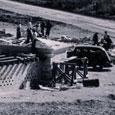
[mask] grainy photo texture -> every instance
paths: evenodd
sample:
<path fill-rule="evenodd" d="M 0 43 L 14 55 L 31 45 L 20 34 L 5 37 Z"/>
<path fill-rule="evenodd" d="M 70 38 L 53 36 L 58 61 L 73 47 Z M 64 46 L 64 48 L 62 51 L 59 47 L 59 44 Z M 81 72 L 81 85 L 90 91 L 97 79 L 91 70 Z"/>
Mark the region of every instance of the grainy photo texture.
<path fill-rule="evenodd" d="M 115 115 L 115 43 L 115 0 L 0 0 L 0 115 Z"/>

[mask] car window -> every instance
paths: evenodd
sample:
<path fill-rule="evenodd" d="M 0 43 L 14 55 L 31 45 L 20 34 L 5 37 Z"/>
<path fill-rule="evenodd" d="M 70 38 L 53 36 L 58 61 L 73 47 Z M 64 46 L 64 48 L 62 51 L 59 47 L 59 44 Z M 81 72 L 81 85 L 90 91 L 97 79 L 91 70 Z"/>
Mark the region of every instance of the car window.
<path fill-rule="evenodd" d="M 96 51 L 94 49 L 90 49 L 90 53 L 95 53 Z"/>
<path fill-rule="evenodd" d="M 103 53 L 101 50 L 97 49 L 96 52 L 97 53 Z"/>
<path fill-rule="evenodd" d="M 76 53 L 78 55 L 83 53 L 82 49 L 80 48 L 76 48 L 75 54 Z"/>
<path fill-rule="evenodd" d="M 76 55 L 80 58 L 84 57 L 84 56 L 88 55 L 88 49 L 87 48 L 83 48 L 79 47 L 81 48 L 76 48 L 74 54 L 75 52 L 75 56 Z"/>
<path fill-rule="evenodd" d="M 98 56 L 106 56 L 106 54 L 104 53 L 105 52 L 99 49 L 93 48 L 83 48 L 79 47 L 81 48 L 75 48 L 74 52 L 75 54 L 76 55 L 82 57 L 86 56 L 90 57 L 90 55 L 95 57 Z"/>
<path fill-rule="evenodd" d="M 84 48 L 83 51 L 84 53 L 88 53 L 88 49 Z"/>
<path fill-rule="evenodd" d="M 102 56 L 106 56 L 105 52 L 99 49 L 97 49 L 96 53 L 97 53 Z"/>
<path fill-rule="evenodd" d="M 76 48 L 75 51 L 76 53 L 80 53 L 82 51 L 80 49 Z"/>

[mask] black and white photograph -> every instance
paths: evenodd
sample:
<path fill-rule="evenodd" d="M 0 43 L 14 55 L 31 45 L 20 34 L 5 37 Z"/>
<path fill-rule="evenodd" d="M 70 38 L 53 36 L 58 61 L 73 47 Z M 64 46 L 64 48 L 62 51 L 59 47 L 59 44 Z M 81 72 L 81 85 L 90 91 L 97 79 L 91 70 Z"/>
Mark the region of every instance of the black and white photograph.
<path fill-rule="evenodd" d="M 115 115 L 115 0 L 0 0 L 0 115 Z"/>

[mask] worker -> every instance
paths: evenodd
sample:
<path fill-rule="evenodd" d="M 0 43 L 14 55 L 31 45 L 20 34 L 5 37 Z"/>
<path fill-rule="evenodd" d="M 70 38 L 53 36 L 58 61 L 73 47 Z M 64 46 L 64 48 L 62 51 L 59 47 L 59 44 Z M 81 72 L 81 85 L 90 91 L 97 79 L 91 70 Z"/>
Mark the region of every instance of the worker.
<path fill-rule="evenodd" d="M 32 34 L 32 23 L 30 22 L 28 22 L 27 33 L 27 41 L 26 39 L 25 43 L 29 43 L 31 39 L 31 43 L 33 41 Z"/>
<path fill-rule="evenodd" d="M 35 29 L 37 33 L 37 36 L 40 37 L 42 36 L 41 30 L 41 26 L 39 22 L 35 25 Z"/>
<path fill-rule="evenodd" d="M 46 38 L 49 37 L 52 26 L 52 25 L 48 19 L 46 26 L 46 35 L 45 36 Z"/>
<path fill-rule="evenodd" d="M 44 36 L 45 26 L 45 24 L 44 19 L 41 23 L 41 32 L 42 36 Z"/>
<path fill-rule="evenodd" d="M 96 32 L 93 36 L 93 45 L 99 45 L 98 38 L 98 33 Z"/>
<path fill-rule="evenodd" d="M 32 52 L 35 53 L 36 51 L 35 44 L 36 46 L 37 37 L 37 33 L 35 29 L 33 29 L 32 40 L 33 38 L 32 43 Z"/>
<path fill-rule="evenodd" d="M 21 34 L 22 30 L 21 23 L 19 23 L 17 27 L 16 36 L 17 39 L 21 38 Z"/>
<path fill-rule="evenodd" d="M 109 35 L 108 34 L 106 30 L 104 33 L 104 47 L 107 51 L 110 47 L 111 49 L 112 41 L 113 40 L 111 40 Z"/>

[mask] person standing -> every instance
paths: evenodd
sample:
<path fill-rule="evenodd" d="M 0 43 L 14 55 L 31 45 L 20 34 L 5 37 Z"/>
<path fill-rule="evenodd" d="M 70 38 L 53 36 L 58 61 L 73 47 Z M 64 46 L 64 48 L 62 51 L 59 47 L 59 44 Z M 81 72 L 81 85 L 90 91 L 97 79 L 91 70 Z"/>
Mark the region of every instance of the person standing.
<path fill-rule="evenodd" d="M 93 45 L 99 45 L 98 38 L 98 33 L 96 32 L 93 36 Z"/>
<path fill-rule="evenodd" d="M 22 26 L 21 28 L 21 23 L 19 23 L 17 27 L 16 34 L 17 41 L 20 37 L 21 39 L 21 35 L 22 29 L 21 31 Z"/>
<path fill-rule="evenodd" d="M 43 20 L 41 23 L 41 32 L 42 36 L 44 36 L 45 24 L 45 22 Z"/>
<path fill-rule="evenodd" d="M 109 35 L 108 34 L 106 30 L 104 33 L 104 47 L 107 51 L 110 47 L 111 49 L 112 41 L 113 40 L 111 40 Z"/>
<path fill-rule="evenodd" d="M 108 36 L 108 34 L 106 30 L 104 33 L 104 40 L 106 40 Z"/>
<path fill-rule="evenodd" d="M 28 22 L 27 33 L 27 41 L 26 39 L 25 43 L 29 43 L 31 39 L 31 43 L 33 41 L 32 32 L 32 23 L 30 22 Z"/>
<path fill-rule="evenodd" d="M 36 46 L 35 48 L 37 39 L 37 33 L 35 29 L 33 29 L 33 34 L 32 35 L 33 39 L 32 44 L 32 52 L 35 53 L 36 51 Z"/>
<path fill-rule="evenodd" d="M 42 36 L 41 31 L 41 26 L 39 22 L 38 22 L 35 27 L 36 33 L 37 31 L 37 36 L 40 37 Z"/>
<path fill-rule="evenodd" d="M 52 25 L 48 19 L 46 26 L 46 37 L 49 37 L 52 26 Z"/>

